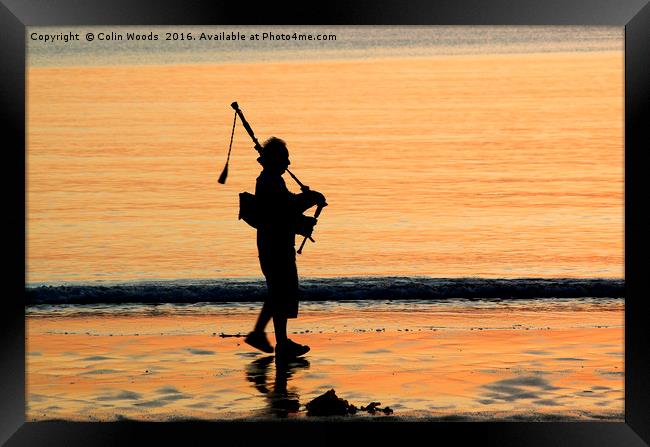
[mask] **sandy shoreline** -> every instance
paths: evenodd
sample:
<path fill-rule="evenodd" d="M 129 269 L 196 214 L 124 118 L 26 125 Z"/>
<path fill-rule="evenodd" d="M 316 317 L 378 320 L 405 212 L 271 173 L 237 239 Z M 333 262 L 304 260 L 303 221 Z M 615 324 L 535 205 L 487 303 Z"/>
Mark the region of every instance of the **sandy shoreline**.
<path fill-rule="evenodd" d="M 527 311 L 503 304 L 476 308 L 469 305 L 394 305 L 370 306 L 309 304 L 302 307 L 300 318 L 290 323 L 291 337 L 313 348 L 303 360 L 279 368 L 272 356 L 250 350 L 241 337 L 228 335 L 245 334 L 254 322 L 257 306 L 220 306 L 207 312 L 157 312 L 111 315 L 27 316 L 27 420 L 113 421 L 118 420 L 256 420 L 281 417 L 308 419 L 304 404 L 333 387 L 340 397 L 358 406 L 377 401 L 394 409 L 393 416 L 358 414 L 352 418 L 374 417 L 395 420 L 624 420 L 623 302 L 581 303 L 568 301 L 534 306 Z"/>

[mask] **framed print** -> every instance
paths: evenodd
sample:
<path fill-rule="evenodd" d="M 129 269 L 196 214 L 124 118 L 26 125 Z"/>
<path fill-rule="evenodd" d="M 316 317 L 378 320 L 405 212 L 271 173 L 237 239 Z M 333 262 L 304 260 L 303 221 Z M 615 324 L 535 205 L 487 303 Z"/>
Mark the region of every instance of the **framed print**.
<path fill-rule="evenodd" d="M 544 3 L 470 2 L 348 4 L 343 8 L 318 6 L 302 15 L 266 6 L 252 16 L 245 5 L 172 2 L 2 2 L 2 104 L 9 152 L 7 220 L 20 237 L 9 237 L 8 294 L 3 328 L 5 391 L 1 439 L 9 445 L 72 445 L 201 441 L 231 444 L 382 442 L 443 436 L 457 444 L 526 445 L 648 445 L 647 329 L 641 320 L 644 216 L 641 197 L 647 129 L 650 6 L 645 1 Z"/>

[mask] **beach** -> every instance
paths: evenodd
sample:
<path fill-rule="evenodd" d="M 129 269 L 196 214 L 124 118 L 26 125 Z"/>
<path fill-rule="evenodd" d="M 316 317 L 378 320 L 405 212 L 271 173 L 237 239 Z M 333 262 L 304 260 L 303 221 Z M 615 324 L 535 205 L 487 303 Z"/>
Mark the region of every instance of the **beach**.
<path fill-rule="evenodd" d="M 350 417 L 419 420 L 501 420 L 624 421 L 624 30 L 616 27 L 287 27 L 272 29 L 281 33 L 321 31 L 338 35 L 335 42 L 82 41 L 73 43 L 28 41 L 26 80 L 26 207 L 25 244 L 27 420 L 116 421 L 307 419 L 306 403 L 330 390 L 359 408 L 375 401 L 393 410 L 392 414 L 360 412 Z M 244 344 L 267 290 L 260 271 L 255 230 L 239 219 L 239 192 L 252 192 L 261 169 L 250 137 L 234 116 L 231 103 L 236 100 L 261 144 L 272 135 L 286 140 L 292 171 L 305 185 L 324 194 L 328 204 L 297 262 L 302 299 L 299 319 L 289 321 L 290 337 L 312 347 L 304 359 L 284 365 Z M 267 26 L 200 29 L 196 27 L 79 28 L 34 27 L 38 33 L 94 32 L 266 32 Z M 218 182 L 233 134 L 227 183 Z M 298 193 L 298 184 L 285 175 L 288 190 Z"/>
<path fill-rule="evenodd" d="M 385 418 L 414 420 L 624 420 L 623 299 L 586 299 L 405 301 L 302 303 L 300 318 L 289 323 L 290 338 L 312 347 L 302 361 L 277 366 L 272 355 L 257 352 L 242 341 L 255 319 L 259 303 L 61 306 L 33 306 L 27 309 L 27 420 L 113 421 L 118 420 L 252 420 L 286 418 L 307 418 L 305 404 L 330 389 L 359 408 L 375 401 L 394 410 L 392 415 L 361 413 L 347 418 Z"/>

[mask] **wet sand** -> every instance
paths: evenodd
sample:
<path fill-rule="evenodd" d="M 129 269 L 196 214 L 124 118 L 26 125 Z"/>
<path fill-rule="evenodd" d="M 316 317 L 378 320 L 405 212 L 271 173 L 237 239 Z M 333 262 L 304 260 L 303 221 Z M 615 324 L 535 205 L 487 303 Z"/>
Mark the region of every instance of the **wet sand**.
<path fill-rule="evenodd" d="M 395 410 L 392 416 L 360 414 L 351 417 L 462 420 L 624 420 L 624 300 L 584 300 L 424 303 L 302 303 L 300 319 L 290 321 L 291 338 L 313 348 L 301 361 L 278 366 L 272 356 L 249 349 L 242 337 L 254 323 L 258 305 L 69 307 L 28 308 L 27 317 L 27 420 L 113 421 L 126 419 L 163 421 L 191 419 L 223 420 L 289 417 L 306 418 L 305 404 L 333 387 L 338 396 L 358 406 L 376 401 Z"/>

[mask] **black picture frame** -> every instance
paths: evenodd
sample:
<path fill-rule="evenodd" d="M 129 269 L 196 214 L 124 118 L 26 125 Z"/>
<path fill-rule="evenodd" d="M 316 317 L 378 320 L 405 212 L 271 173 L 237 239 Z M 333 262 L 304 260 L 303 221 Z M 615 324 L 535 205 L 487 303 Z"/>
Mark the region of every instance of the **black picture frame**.
<path fill-rule="evenodd" d="M 8 158 L 2 177 L 5 184 L 5 222 L 10 232 L 5 244 L 5 290 L 1 326 L 2 344 L 0 441 L 9 446 L 30 445 L 147 445 L 156 443 L 197 444 L 199 435 L 205 443 L 230 445 L 271 444 L 342 444 L 403 442 L 458 445 L 483 444 L 504 446 L 641 446 L 650 444 L 649 331 L 643 320 L 645 243 L 643 230 L 649 228 L 643 207 L 645 177 L 644 151 L 649 149 L 650 61 L 650 6 L 647 0 L 473 0 L 415 1 L 383 0 L 379 2 L 311 2 L 282 8 L 276 1 L 257 6 L 246 3 L 187 0 L 110 1 L 80 0 L 0 0 L 0 94 L 4 156 Z M 243 24 L 329 24 L 352 25 L 378 24 L 453 25 L 611 25 L 625 28 L 625 422 L 550 422 L 536 423 L 398 422 L 348 421 L 337 424 L 306 421 L 286 421 L 255 423 L 214 422 L 152 423 L 119 422 L 113 423 L 25 422 L 25 70 L 26 26 L 47 25 L 210 25 Z"/>

